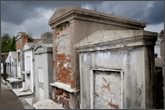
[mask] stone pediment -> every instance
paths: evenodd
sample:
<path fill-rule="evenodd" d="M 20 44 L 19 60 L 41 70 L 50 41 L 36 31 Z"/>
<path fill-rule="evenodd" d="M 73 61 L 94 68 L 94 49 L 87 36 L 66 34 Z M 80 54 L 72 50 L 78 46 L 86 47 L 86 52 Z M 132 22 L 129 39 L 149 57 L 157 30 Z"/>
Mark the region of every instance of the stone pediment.
<path fill-rule="evenodd" d="M 145 23 L 140 22 L 136 20 L 132 20 L 122 17 L 116 16 L 112 16 L 112 15 L 101 12 L 96 11 L 92 10 L 85 9 L 77 7 L 70 7 L 68 8 L 61 8 L 57 9 L 51 17 L 49 21 L 49 25 L 53 28 L 58 25 L 64 22 L 74 19 L 83 20 L 92 22 L 96 22 L 100 23 L 109 24 L 120 26 L 122 26 L 126 27 L 130 29 L 144 29 L 145 25 L 146 27 Z"/>

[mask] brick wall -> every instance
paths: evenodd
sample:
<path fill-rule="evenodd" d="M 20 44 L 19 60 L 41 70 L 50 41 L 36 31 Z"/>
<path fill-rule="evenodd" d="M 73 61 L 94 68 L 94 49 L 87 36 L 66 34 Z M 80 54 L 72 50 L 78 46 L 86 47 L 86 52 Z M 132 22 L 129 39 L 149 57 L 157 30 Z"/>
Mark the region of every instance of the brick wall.
<path fill-rule="evenodd" d="M 28 35 L 26 33 L 22 32 L 20 32 L 21 37 L 16 41 L 16 50 L 21 49 L 25 46 L 24 45 L 28 42 Z"/>

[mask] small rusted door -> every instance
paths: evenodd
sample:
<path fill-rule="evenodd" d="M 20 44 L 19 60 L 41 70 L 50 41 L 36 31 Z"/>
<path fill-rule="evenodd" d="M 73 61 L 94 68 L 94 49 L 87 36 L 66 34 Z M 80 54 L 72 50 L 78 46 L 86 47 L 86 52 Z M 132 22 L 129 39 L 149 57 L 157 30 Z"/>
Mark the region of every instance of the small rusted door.
<path fill-rule="evenodd" d="M 93 102 L 94 100 L 93 104 L 93 107 L 97 109 L 121 109 L 122 107 L 122 94 L 123 96 L 122 83 L 121 72 L 119 71 L 105 71 L 95 70 L 93 75 L 94 85 L 94 89 L 93 93 L 94 91 L 93 99 L 94 97 Z"/>

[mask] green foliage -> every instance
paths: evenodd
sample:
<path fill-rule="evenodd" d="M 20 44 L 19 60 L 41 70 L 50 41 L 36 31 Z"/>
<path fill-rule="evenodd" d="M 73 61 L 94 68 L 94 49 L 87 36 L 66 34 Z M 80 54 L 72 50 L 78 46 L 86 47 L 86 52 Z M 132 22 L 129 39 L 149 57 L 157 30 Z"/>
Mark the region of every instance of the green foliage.
<path fill-rule="evenodd" d="M 28 36 L 28 42 L 33 42 L 33 38 L 30 36 Z"/>
<path fill-rule="evenodd" d="M 30 33 L 26 34 L 28 35 L 28 42 L 33 42 L 32 34 Z"/>
<path fill-rule="evenodd" d="M 16 50 L 16 37 L 14 36 L 12 37 L 8 34 L 3 34 L 5 35 L 1 36 L 1 42 L 0 40 L 1 46 L 1 52 L 5 52 L 14 51 Z M 31 34 L 30 33 L 26 34 L 28 35 L 28 42 L 33 42 L 33 39 Z"/>
<path fill-rule="evenodd" d="M 11 36 L 7 34 L 3 34 L 5 35 L 1 36 L 1 52 L 5 52 L 14 51 L 16 50 L 16 45 L 15 36 L 11 37 Z"/>

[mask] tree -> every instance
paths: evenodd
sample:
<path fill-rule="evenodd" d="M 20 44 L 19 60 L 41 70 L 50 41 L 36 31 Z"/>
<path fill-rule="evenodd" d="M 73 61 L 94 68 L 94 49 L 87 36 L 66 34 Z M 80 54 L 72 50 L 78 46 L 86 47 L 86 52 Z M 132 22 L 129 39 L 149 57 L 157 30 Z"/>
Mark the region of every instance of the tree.
<path fill-rule="evenodd" d="M 28 37 L 28 42 L 33 42 L 33 40 L 32 33 L 27 33 Z"/>
<path fill-rule="evenodd" d="M 5 35 L 1 36 L 1 52 L 3 53 L 4 52 L 15 51 L 16 49 L 16 45 L 15 36 L 12 37 L 8 34 L 3 34 Z"/>
<path fill-rule="evenodd" d="M 11 40 L 11 44 L 10 47 L 11 51 L 16 51 L 16 37 L 14 35 Z"/>

